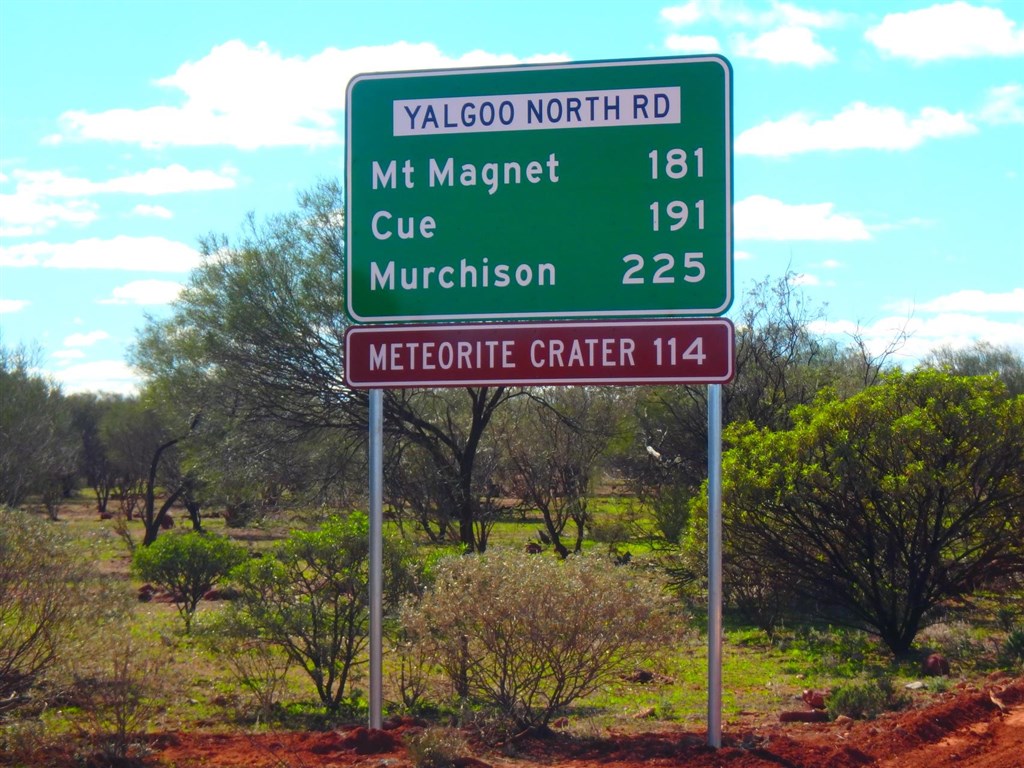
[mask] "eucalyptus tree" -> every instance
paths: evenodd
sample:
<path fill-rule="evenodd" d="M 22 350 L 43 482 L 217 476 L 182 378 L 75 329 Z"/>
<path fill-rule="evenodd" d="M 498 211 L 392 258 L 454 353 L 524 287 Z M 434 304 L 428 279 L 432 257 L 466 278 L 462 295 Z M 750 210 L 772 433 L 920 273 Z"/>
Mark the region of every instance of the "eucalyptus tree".
<path fill-rule="evenodd" d="M 1017 395 L 1024 394 L 1024 351 L 1005 345 L 995 345 L 983 340 L 978 340 L 965 347 L 941 346 L 932 350 L 922 361 L 923 366 L 947 371 L 954 374 L 971 376 L 995 374 L 1003 381 L 1010 394 Z"/>
<path fill-rule="evenodd" d="M 153 321 L 141 332 L 133 360 L 167 401 L 186 403 L 199 417 L 267 438 L 265 449 L 273 453 L 275 445 L 322 439 L 329 433 L 346 446 L 339 462 L 359 461 L 358 445 L 365 444 L 368 425 L 367 392 L 349 389 L 344 381 L 345 292 L 341 188 L 328 180 L 299 195 L 298 210 L 259 222 L 251 215 L 235 242 L 218 234 L 200 240 L 202 259 L 166 320 Z M 388 390 L 384 396 L 385 428 L 392 438 L 413 443 L 424 453 L 465 548 L 479 549 L 486 545 L 474 523 L 480 503 L 474 489 L 478 452 L 493 415 L 516 392 L 502 387 L 475 387 L 441 394 L 431 390 Z"/>
<path fill-rule="evenodd" d="M 625 420 L 618 389 L 582 386 L 535 390 L 505 414 L 503 436 L 508 460 L 507 483 L 512 494 L 541 513 L 546 535 L 562 559 L 570 554 L 570 548 L 562 541 L 570 521 L 575 528 L 571 551 L 581 552 L 586 529 L 592 518 L 590 497 L 604 469 L 603 459 L 613 441 L 618 437 Z"/>
<path fill-rule="evenodd" d="M 30 494 L 41 494 L 52 516 L 74 473 L 78 454 L 78 444 L 65 398 L 59 387 L 34 371 L 32 354 L 23 349 L 10 349 L 0 346 L 0 504 L 14 506 L 22 504 Z"/>

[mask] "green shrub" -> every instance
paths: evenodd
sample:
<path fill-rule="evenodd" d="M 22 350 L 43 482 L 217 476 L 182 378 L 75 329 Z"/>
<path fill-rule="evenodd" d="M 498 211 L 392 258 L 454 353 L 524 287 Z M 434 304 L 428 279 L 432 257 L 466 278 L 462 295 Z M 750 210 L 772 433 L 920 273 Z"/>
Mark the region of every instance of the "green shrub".
<path fill-rule="evenodd" d="M 137 549 L 133 557 L 133 570 L 142 579 L 155 584 L 169 593 L 185 623 L 186 632 L 190 632 L 192 619 L 199 601 L 215 585 L 225 577 L 230 570 L 246 559 L 245 549 L 224 537 L 198 532 L 164 535 L 147 547 Z"/>
<path fill-rule="evenodd" d="M 433 587 L 416 606 L 409 606 L 401 618 L 408 637 L 442 668 L 460 698 L 484 702 L 519 727 L 544 727 L 556 713 L 624 671 L 646 661 L 672 637 L 668 596 L 650 577 L 594 557 L 573 556 L 566 560 L 507 551 L 490 551 L 484 555 L 465 556 L 442 564 Z"/>
<path fill-rule="evenodd" d="M 883 712 L 900 710 L 909 705 L 910 701 L 907 695 L 896 690 L 890 678 L 884 677 L 862 683 L 852 683 L 840 686 L 833 691 L 826 699 L 826 706 L 832 720 L 841 714 L 857 719 L 873 719 Z"/>
<path fill-rule="evenodd" d="M 297 531 L 266 555 L 246 561 L 231 572 L 231 580 L 241 593 L 227 608 L 232 620 L 249 629 L 251 638 L 278 648 L 309 676 L 328 715 L 334 715 L 343 708 L 353 666 L 364 662 L 368 638 L 368 568 L 369 522 L 365 514 L 353 512 L 347 519 L 334 516 L 313 531 Z M 396 609 L 402 597 L 416 586 L 417 576 L 408 546 L 399 539 L 389 538 L 384 541 L 384 610 Z"/>

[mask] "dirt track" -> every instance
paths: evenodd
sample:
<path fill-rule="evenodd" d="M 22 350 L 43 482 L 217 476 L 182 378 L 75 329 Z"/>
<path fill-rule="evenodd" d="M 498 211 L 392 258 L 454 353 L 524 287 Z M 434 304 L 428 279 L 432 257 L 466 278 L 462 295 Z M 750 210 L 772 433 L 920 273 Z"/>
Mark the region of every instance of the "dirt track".
<path fill-rule="evenodd" d="M 866 765 L 887 768 L 1015 768 L 1024 767 L 1024 677 L 985 690 L 950 693 L 930 707 L 843 726 L 833 723 L 817 725 L 769 724 L 746 733 L 725 731 L 722 750 L 710 750 L 699 732 L 668 731 L 584 741 L 560 734 L 552 738 L 523 740 L 507 748 L 480 747 L 457 763 L 465 768 L 546 766 L 550 768 L 638 768 L 642 766 L 694 768 L 859 768 Z M 223 734 L 168 734 L 156 740 L 152 765 L 185 768 L 403 768 L 411 765 L 401 737 L 417 727 L 405 721 L 390 731 L 369 732 L 362 728 L 321 733 Z M 995 691 L 1003 709 L 989 697 Z"/>

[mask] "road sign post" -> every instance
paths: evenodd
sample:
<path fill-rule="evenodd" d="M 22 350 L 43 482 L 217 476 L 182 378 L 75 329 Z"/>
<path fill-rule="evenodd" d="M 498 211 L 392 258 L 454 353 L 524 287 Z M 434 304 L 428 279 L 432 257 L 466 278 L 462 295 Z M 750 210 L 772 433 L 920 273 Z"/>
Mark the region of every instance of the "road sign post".
<path fill-rule="evenodd" d="M 382 703 L 380 622 L 382 387 L 618 383 L 709 383 L 709 404 L 709 452 L 720 457 L 720 385 L 732 377 L 733 329 L 727 320 L 689 319 L 723 314 L 732 302 L 732 68 L 722 56 L 366 75 L 355 77 L 348 86 L 346 130 L 346 309 L 356 323 L 403 323 L 408 325 L 353 328 L 346 335 L 346 379 L 351 386 L 371 387 L 370 726 L 380 728 Z M 721 663 L 712 646 L 709 656 L 709 744 L 720 747 Z M 720 638 L 721 592 L 712 555 L 709 636 Z M 588 319 L 578 323 L 526 323 L 423 327 L 410 322 Z M 720 464 L 709 464 L 709 484 L 720 500 Z M 647 318 L 655 321 L 600 323 L 600 318 Z"/>

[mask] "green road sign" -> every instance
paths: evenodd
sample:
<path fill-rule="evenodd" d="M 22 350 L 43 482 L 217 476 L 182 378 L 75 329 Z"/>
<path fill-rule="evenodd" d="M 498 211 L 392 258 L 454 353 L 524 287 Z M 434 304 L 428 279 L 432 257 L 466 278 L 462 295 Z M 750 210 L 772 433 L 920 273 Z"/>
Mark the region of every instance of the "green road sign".
<path fill-rule="evenodd" d="M 731 67 L 723 57 L 702 57 L 365 75 L 354 77 L 348 88 L 346 116 L 347 307 L 353 319 L 359 322 L 711 315 L 725 313 L 732 300 L 732 178 Z"/>

